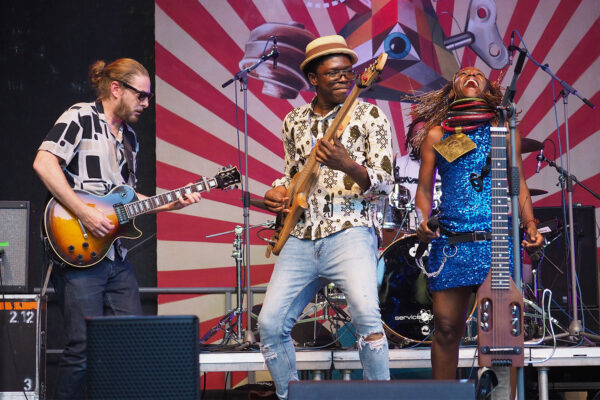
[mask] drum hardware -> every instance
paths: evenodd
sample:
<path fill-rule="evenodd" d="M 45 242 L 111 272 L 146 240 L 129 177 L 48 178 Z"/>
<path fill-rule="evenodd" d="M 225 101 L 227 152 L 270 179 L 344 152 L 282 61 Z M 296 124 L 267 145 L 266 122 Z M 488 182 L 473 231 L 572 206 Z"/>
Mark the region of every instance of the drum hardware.
<path fill-rule="evenodd" d="M 529 190 L 530 196 L 536 196 L 546 194 L 548 193 L 548 191 L 541 189 L 530 188 Z"/>
<path fill-rule="evenodd" d="M 375 214 L 375 218 L 381 228 L 382 240 L 381 247 L 385 248 L 394 241 L 408 234 L 413 234 L 416 230 L 418 219 L 416 215 L 414 201 L 411 201 L 411 195 L 409 190 L 401 184 L 396 183 L 392 192 L 387 196 L 381 196 L 375 199 L 373 203 Z"/>
<path fill-rule="evenodd" d="M 333 305 L 342 306 L 346 306 L 347 302 L 344 293 L 333 283 L 329 283 L 323 290 L 324 295 L 326 301 Z"/>
<path fill-rule="evenodd" d="M 243 287 L 241 272 L 242 268 L 243 255 L 242 246 L 243 241 L 242 234 L 244 230 L 243 227 L 238 225 L 232 230 L 204 236 L 210 238 L 224 235 L 234 233 L 232 256 L 236 262 L 236 287 L 237 305 L 235 309 L 231 310 L 224 315 L 214 327 L 210 328 L 206 334 L 200 339 L 200 344 L 204 343 L 217 333 L 218 329 L 224 332 L 223 344 L 226 344 L 229 340 L 233 339 L 238 343 L 245 342 L 250 343 L 254 343 L 253 337 L 249 340 L 244 340 L 244 333 L 242 329 L 242 316 L 244 312 L 243 305 L 243 295 L 242 291 Z M 271 226 L 275 223 L 272 220 L 267 222 L 249 227 L 251 229 L 258 227 Z M 250 320 L 248 320 L 248 327 L 246 336 L 253 332 L 250 329 Z"/>
<path fill-rule="evenodd" d="M 436 181 L 434 185 L 433 198 L 432 209 L 432 213 L 434 214 L 439 211 L 439 210 L 441 203 L 442 190 L 441 189 L 441 182 Z"/>
<path fill-rule="evenodd" d="M 543 143 L 537 140 L 528 138 L 522 138 L 521 141 L 521 153 L 527 153 L 537 151 L 543 149 Z"/>
<path fill-rule="evenodd" d="M 332 282 L 322 288 L 315 296 L 314 303 L 308 305 L 304 312 L 299 316 L 292 331 L 292 338 L 297 346 L 304 347 L 324 346 L 336 343 L 334 332 L 341 327 L 339 323 L 346 324 L 351 322 L 351 317 L 341 308 L 346 305 L 345 296 Z M 302 327 L 308 323 L 312 323 L 312 332 Z M 332 325 L 327 328 L 322 326 L 326 321 Z"/>
<path fill-rule="evenodd" d="M 410 191 L 405 187 L 399 184 L 394 184 L 394 187 L 391 193 L 387 196 L 379 196 L 373 201 L 376 218 L 382 228 L 387 229 L 402 229 L 405 225 L 408 215 L 410 211 L 407 206 L 410 203 L 411 199 Z"/>

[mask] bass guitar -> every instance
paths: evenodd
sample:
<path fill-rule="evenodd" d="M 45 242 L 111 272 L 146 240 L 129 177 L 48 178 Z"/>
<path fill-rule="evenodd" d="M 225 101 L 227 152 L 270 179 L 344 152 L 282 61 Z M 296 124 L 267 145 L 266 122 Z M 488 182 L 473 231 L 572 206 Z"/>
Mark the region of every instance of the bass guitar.
<path fill-rule="evenodd" d="M 479 348 L 478 357 L 479 365 L 489 367 L 496 366 L 519 367 L 524 365 L 523 299 L 522 294 L 512 279 L 510 274 L 509 243 L 510 239 L 508 223 L 508 212 L 506 128 L 491 127 L 491 170 L 492 184 L 491 207 L 492 211 L 491 252 L 492 256 L 490 272 L 478 290 L 477 294 L 478 304 L 478 344 Z"/>
<path fill-rule="evenodd" d="M 277 229 L 270 242 L 267 249 L 267 258 L 271 253 L 278 255 L 289 237 L 291 232 L 308 206 L 307 200 L 310 195 L 319 175 L 320 165 L 316 160 L 316 152 L 313 148 L 302 170 L 294 176 L 288 188 L 287 193 L 288 200 L 285 208 L 290 210 L 283 220 L 282 226 Z M 339 137 L 347 126 L 358 100 L 358 95 L 364 90 L 371 86 L 375 79 L 381 72 L 387 60 L 387 53 L 383 52 L 360 76 L 328 129 L 321 140 L 332 141 L 335 133 Z"/>
<path fill-rule="evenodd" d="M 134 218 L 177 200 L 179 196 L 194 192 L 200 193 L 214 189 L 223 189 L 240 182 L 240 174 L 236 167 L 232 167 L 219 172 L 213 179 L 204 178 L 191 185 L 153 196 L 145 199 L 139 200 L 133 188 L 126 185 L 117 186 L 104 196 L 98 196 L 83 190 L 75 189 L 75 193 L 84 203 L 101 211 L 113 223 L 114 227 L 105 237 L 97 237 L 88 233 L 82 222 L 58 201 L 54 197 L 49 201 L 44 212 L 44 223 L 45 233 L 51 248 L 58 258 L 70 266 L 82 268 L 89 267 L 101 261 L 115 241 L 120 237 L 134 239 L 140 237 L 143 233 L 134 225 Z"/>

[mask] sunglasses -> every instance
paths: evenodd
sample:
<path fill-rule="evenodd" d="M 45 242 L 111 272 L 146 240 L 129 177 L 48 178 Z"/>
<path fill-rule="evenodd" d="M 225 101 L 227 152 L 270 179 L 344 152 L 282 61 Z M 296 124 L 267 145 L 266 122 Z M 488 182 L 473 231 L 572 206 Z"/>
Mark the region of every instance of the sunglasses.
<path fill-rule="evenodd" d="M 139 101 L 143 101 L 146 99 L 150 100 L 149 101 L 153 98 L 154 94 L 151 92 L 147 92 L 141 91 L 122 81 L 118 81 L 120 84 L 136 93 Z"/>

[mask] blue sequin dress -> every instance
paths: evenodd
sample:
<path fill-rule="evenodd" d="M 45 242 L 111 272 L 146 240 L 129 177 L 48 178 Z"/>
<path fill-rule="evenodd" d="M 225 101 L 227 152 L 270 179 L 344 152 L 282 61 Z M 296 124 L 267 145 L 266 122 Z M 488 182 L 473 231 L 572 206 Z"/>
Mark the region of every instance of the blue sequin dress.
<path fill-rule="evenodd" d="M 480 174 L 482 168 L 485 164 L 491 145 L 490 124 L 486 124 L 466 135 L 478 146 L 469 152 L 450 163 L 436 151 L 436 164 L 441 180 L 441 191 L 442 191 L 439 220 L 441 225 L 446 229 L 454 232 L 491 231 L 491 179 L 490 175 L 484 178 L 482 192 L 474 191 L 469 179 L 471 173 Z M 480 285 L 485 279 L 490 269 L 491 257 L 491 241 L 467 242 L 446 246 L 447 237 L 443 236 L 432 240 L 427 269 L 430 272 L 438 271 L 444 258 L 444 251 L 447 257 L 441 272 L 438 276 L 429 279 L 429 287 L 431 291 L 438 291 L 451 288 Z M 449 133 L 445 133 L 443 139 L 447 137 Z M 512 253 L 508 256 L 512 258 Z"/>

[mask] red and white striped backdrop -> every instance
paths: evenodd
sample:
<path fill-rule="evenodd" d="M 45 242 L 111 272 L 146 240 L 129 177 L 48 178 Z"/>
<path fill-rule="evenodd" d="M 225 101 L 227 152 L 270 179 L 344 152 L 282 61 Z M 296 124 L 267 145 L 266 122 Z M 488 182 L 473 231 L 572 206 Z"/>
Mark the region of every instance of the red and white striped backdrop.
<path fill-rule="evenodd" d="M 412 2 L 407 0 L 222 0 L 156 0 L 156 45 L 157 192 L 178 187 L 201 176 L 214 176 L 219 166 L 238 163 L 233 84 L 223 90 L 220 85 L 240 69 L 240 62 L 245 56 L 245 46 L 253 29 L 270 22 L 298 22 L 314 37 L 342 33 L 361 56 L 359 63 L 366 63 L 381 43 L 379 27 L 395 15 L 405 25 L 418 25 L 419 37 L 427 39 L 428 33 L 410 11 Z M 532 56 L 541 63 L 547 63 L 558 77 L 569 83 L 592 102 L 600 107 L 600 7 L 597 0 L 497 0 L 497 26 L 504 43 L 508 44 L 512 30 L 520 31 Z M 158 286 L 235 286 L 235 261 L 231 257 L 233 235 L 206 240 L 205 235 L 232 229 L 243 221 L 240 189 L 227 192 L 216 191 L 206 194 L 200 205 L 158 215 Z M 311 99 L 314 93 L 302 90 L 296 99 L 277 98 L 263 93 L 263 81 L 251 78 L 248 85 L 249 187 L 252 197 L 261 197 L 283 170 L 283 151 L 280 139 L 281 121 L 287 112 Z M 558 145 L 552 98 L 552 84 L 548 75 L 528 61 L 518 81 L 516 101 L 522 112 L 520 126 L 523 136 L 541 141 L 548 138 Z M 596 192 L 600 192 L 600 156 L 600 110 L 593 111 L 574 96 L 569 96 L 569 119 L 571 154 L 570 171 Z M 198 314 L 202 332 L 213 326 L 226 311 L 223 295 L 172 295 L 159 298 L 159 314 Z M 530 188 L 547 190 L 548 194 L 533 198 L 535 207 L 560 205 L 560 194 L 555 170 L 546 166 L 536 175 L 535 153 L 524 154 L 525 175 Z M 416 166 L 408 162 L 403 144 L 408 104 L 379 99 L 372 101 L 384 110 L 393 123 L 395 151 L 401 156 L 401 174 L 416 177 Z M 459 34 L 465 26 L 469 0 L 440 0 L 423 3 L 431 7 L 445 36 Z M 475 65 L 495 80 L 500 75 L 481 61 L 470 48 L 461 48 L 454 53 L 457 59 L 441 55 L 433 59 L 421 58 L 421 66 L 448 78 L 458 65 Z M 265 258 L 263 243 L 254 234 L 251 239 L 252 285 L 262 285 L 268 282 L 274 260 Z M 599 202 L 581 188 L 575 188 L 574 202 L 597 206 Z M 253 207 L 249 218 L 252 224 L 259 224 L 273 217 Z M 562 101 L 558 101 L 558 116 L 563 154 L 566 149 Z M 401 86 L 413 85 L 413 81 L 385 81 L 400 96 Z M 348 23 L 362 17 L 359 35 L 364 41 L 349 37 L 358 25 Z M 507 87 L 513 75 L 511 67 L 501 83 Z M 546 156 L 553 158 L 553 147 L 546 142 Z M 233 382 L 238 383 L 244 375 L 235 374 Z M 399 82 L 397 89 L 389 82 Z"/>

